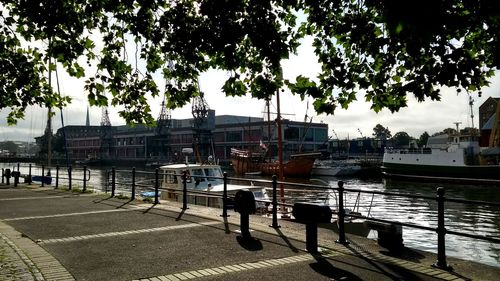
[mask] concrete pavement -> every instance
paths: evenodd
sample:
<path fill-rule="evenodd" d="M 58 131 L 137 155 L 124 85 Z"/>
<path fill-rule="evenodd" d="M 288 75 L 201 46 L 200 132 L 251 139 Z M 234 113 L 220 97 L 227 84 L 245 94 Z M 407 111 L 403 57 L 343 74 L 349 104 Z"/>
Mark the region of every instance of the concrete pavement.
<path fill-rule="evenodd" d="M 319 229 L 320 254 L 312 255 L 305 251 L 305 227 L 300 224 L 280 220 L 281 227 L 276 229 L 269 227 L 270 218 L 256 215 L 250 218 L 253 239 L 245 240 L 239 234 L 239 214 L 229 210 L 230 218 L 221 218 L 221 210 L 190 205 L 188 210 L 182 211 L 178 203 L 167 201 L 157 205 L 124 199 L 110 198 L 106 195 L 86 194 L 35 187 L 20 186 L 16 189 L 0 185 L 0 259 L 9 265 L 0 267 L 0 280 L 186 280 L 191 279 L 214 280 L 495 280 L 500 274 L 500 268 L 449 258 L 448 262 L 454 267 L 453 273 L 430 267 L 436 260 L 435 254 L 408 249 L 397 255 L 391 253 L 377 245 L 375 241 L 355 236 L 348 236 L 350 245 L 342 245 L 334 242 L 338 237 L 332 230 Z"/>

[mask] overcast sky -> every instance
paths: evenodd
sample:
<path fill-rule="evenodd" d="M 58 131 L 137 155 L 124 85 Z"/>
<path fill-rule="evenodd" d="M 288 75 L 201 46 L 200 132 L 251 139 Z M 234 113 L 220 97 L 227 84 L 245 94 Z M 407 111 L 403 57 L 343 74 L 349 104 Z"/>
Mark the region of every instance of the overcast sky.
<path fill-rule="evenodd" d="M 461 127 L 472 127 L 468 95 L 463 91 L 459 95 L 454 88 L 443 88 L 441 92 L 442 98 L 441 102 L 429 101 L 418 103 L 412 95 L 408 96 L 408 106 L 393 114 L 386 110 L 376 113 L 370 110 L 370 104 L 365 102 L 362 92 L 358 96 L 358 101 L 351 104 L 347 110 L 339 108 L 334 115 L 316 115 L 310 104 L 308 114 L 313 117 L 313 122 L 322 122 L 329 124 L 329 135 L 333 136 L 333 129 L 339 138 L 356 138 L 362 136 L 371 136 L 376 123 L 388 127 L 393 135 L 400 131 L 404 131 L 417 138 L 425 131 L 431 134 L 450 127 L 455 127 L 454 122 L 461 122 Z M 263 117 L 264 101 L 245 97 L 237 98 L 225 97 L 221 92 L 221 88 L 227 76 L 226 72 L 216 71 L 210 71 L 200 76 L 200 86 L 211 109 L 215 110 L 217 115 L 233 115 Z M 42 135 L 47 121 L 46 110 L 38 107 L 32 107 L 27 110 L 25 120 L 20 120 L 16 126 L 7 126 L 6 119 L 9 109 L 0 110 L 0 141 L 12 140 L 29 141 L 34 141 L 34 137 Z M 73 103 L 62 111 L 65 125 L 85 125 L 87 105 L 86 96 L 83 90 L 84 79 L 78 80 L 70 77 L 60 71 L 59 76 L 62 94 L 73 97 Z M 283 62 L 284 79 L 292 79 L 298 75 L 302 75 L 314 78 L 320 69 L 319 65 L 312 49 L 310 40 L 305 40 L 300 48 L 298 54 Z M 281 95 L 281 110 L 284 118 L 303 122 L 306 113 L 307 102 L 286 92 Z M 474 105 L 474 126 L 478 128 L 478 108 L 489 96 L 500 97 L 500 71 L 491 81 L 490 87 L 483 89 L 482 97 L 478 97 L 477 93 L 473 93 Z M 191 104 L 172 111 L 172 118 L 176 119 L 191 118 Z M 101 108 L 90 107 L 90 119 L 91 125 L 99 125 L 101 118 Z M 118 109 L 109 107 L 110 117 L 112 125 L 121 125 L 126 123 L 118 116 Z M 162 96 L 150 101 L 155 118 L 159 115 Z M 59 111 L 53 119 L 54 132 L 62 126 Z M 91 69 L 87 73 L 94 73 Z"/>

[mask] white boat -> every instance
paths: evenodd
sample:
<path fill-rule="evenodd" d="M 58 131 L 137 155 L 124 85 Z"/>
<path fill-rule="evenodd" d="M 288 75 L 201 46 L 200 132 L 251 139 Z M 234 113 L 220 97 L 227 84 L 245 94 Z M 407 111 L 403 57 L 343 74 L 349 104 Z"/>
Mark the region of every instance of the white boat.
<path fill-rule="evenodd" d="M 183 186 L 183 182 L 182 175 L 185 170 L 187 177 L 186 183 L 186 187 L 188 191 L 188 203 L 192 204 L 203 205 L 211 207 L 222 208 L 222 197 L 224 189 L 223 178 L 223 174 L 220 166 L 215 164 L 172 164 L 159 167 L 163 176 L 162 185 L 163 190 L 160 199 L 172 200 L 182 202 L 183 198 L 182 194 Z M 269 204 L 270 200 L 263 186 L 228 184 L 227 185 L 227 193 L 229 198 L 234 197 L 237 191 L 242 190 L 249 190 L 254 194 L 257 209 L 265 209 Z M 232 200 L 228 200 L 232 206 Z"/>
<path fill-rule="evenodd" d="M 500 165 L 496 163 L 482 164 L 480 160 L 481 152 L 476 136 L 466 135 L 446 135 L 446 134 L 429 138 L 427 147 L 423 148 L 398 149 L 390 148 L 386 148 L 384 153 L 382 169 L 382 173 L 386 176 L 420 179 L 426 179 L 450 181 L 490 183 L 496 184 L 500 183 Z"/>

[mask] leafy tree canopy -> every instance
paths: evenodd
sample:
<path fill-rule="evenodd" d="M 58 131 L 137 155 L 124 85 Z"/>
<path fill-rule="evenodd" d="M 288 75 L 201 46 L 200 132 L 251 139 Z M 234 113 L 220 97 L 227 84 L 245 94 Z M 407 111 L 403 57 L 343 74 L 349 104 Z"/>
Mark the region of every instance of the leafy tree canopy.
<path fill-rule="evenodd" d="M 222 89 L 225 95 L 239 96 L 249 94 L 258 98 L 266 98 L 284 85 L 302 97 L 313 97 L 316 112 L 333 114 L 338 105 L 345 108 L 356 98 L 356 93 L 362 90 L 376 112 L 386 107 L 393 112 L 406 105 L 407 95 L 412 94 L 420 101 L 426 99 L 439 100 L 439 86 L 451 86 L 475 92 L 488 85 L 488 80 L 500 64 L 500 2 L 496 0 L 345 0 L 339 1 L 279 0 L 257 1 L 233 0 L 204 0 L 150 1 L 128 0 L 112 1 L 98 0 L 22 1 L 0 0 L 1 13 L 0 22 L 0 109 L 10 108 L 9 124 L 23 117 L 26 107 L 33 104 L 44 106 L 62 107 L 71 100 L 53 92 L 47 80 L 47 71 L 54 68 L 49 59 L 64 67 L 71 76 L 86 79 L 85 90 L 91 105 L 123 105 L 125 109 L 119 113 L 127 122 L 154 123 L 146 97 L 167 93 L 169 108 L 183 106 L 191 97 L 199 95 L 197 80 L 201 73 L 210 69 L 224 70 L 230 74 Z M 294 81 L 283 81 L 280 62 L 296 51 L 301 38 L 309 35 L 315 40 L 313 45 L 322 70 L 317 77 L 298 76 Z M 85 73 L 85 63 L 96 67 L 95 73 Z M 161 75 L 166 85 L 155 80 L 153 75 Z M 126 50 L 132 44 L 134 51 Z"/>
<path fill-rule="evenodd" d="M 427 142 L 430 136 L 426 130 L 424 133 L 422 133 L 417 142 L 420 147 L 422 147 L 428 144 L 427 143 Z"/>
<path fill-rule="evenodd" d="M 457 133 L 456 129 L 451 128 L 447 128 L 443 130 L 444 131 L 438 132 L 433 134 L 432 136 L 437 136 L 445 134 L 450 135 L 456 134 Z"/>
<path fill-rule="evenodd" d="M 397 132 L 392 138 L 394 142 L 396 147 L 407 146 L 409 145 L 411 138 L 408 133 L 401 131 L 403 132 Z"/>
<path fill-rule="evenodd" d="M 380 124 L 377 124 L 373 129 L 373 136 L 377 139 L 389 139 L 393 136 L 392 135 L 389 129 L 385 127 Z"/>

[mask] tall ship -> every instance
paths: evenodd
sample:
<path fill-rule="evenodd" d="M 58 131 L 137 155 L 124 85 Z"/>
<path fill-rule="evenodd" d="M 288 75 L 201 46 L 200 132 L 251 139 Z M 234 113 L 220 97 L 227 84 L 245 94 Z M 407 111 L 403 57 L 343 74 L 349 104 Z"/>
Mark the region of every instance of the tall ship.
<path fill-rule="evenodd" d="M 315 160 L 321 156 L 321 153 L 317 152 L 307 153 L 296 154 L 290 155 L 290 160 L 284 161 L 282 165 L 283 169 L 283 175 L 286 177 L 310 177 L 314 164 Z M 278 175 L 279 173 L 280 166 L 279 162 L 267 162 L 261 163 L 260 168 L 262 174 L 267 175 Z"/>
<path fill-rule="evenodd" d="M 302 153 L 299 146 L 298 152 L 290 154 L 287 160 L 283 160 L 283 140 L 282 123 L 280 111 L 279 94 L 276 94 L 277 100 L 277 115 L 276 122 L 277 136 L 277 144 L 278 160 L 274 160 L 270 158 L 269 144 L 265 145 L 261 140 L 259 149 L 245 149 L 231 148 L 231 163 L 236 174 L 239 175 L 251 174 L 274 175 L 278 175 L 280 180 L 284 177 L 309 177 L 313 168 L 314 163 L 316 159 L 320 158 L 321 152 L 306 152 Z M 269 100 L 266 100 L 266 106 L 267 112 L 268 138 L 271 139 L 271 124 Z M 305 133 L 309 128 L 307 127 L 303 129 Z M 307 122 L 307 114 L 305 120 Z M 311 119 L 309 126 L 312 121 Z"/>

